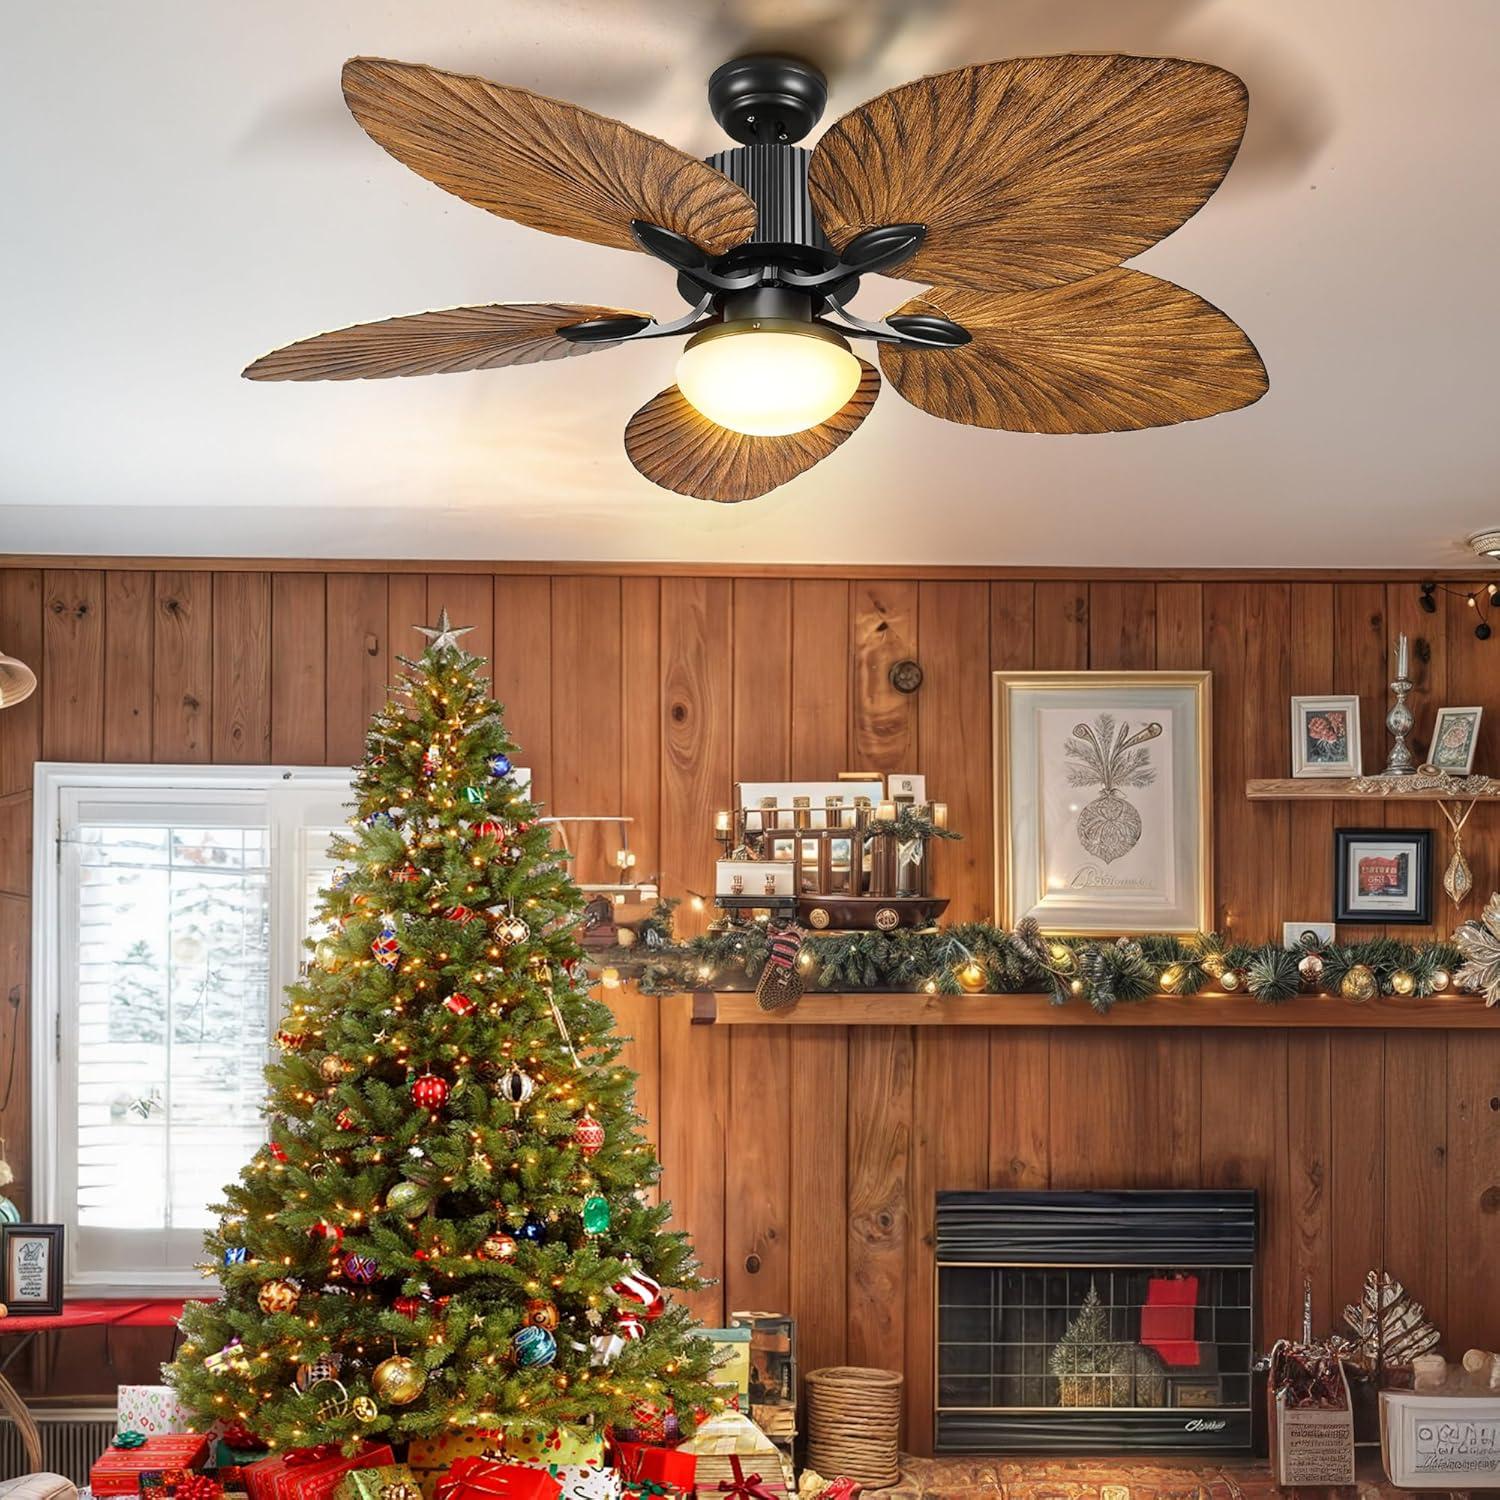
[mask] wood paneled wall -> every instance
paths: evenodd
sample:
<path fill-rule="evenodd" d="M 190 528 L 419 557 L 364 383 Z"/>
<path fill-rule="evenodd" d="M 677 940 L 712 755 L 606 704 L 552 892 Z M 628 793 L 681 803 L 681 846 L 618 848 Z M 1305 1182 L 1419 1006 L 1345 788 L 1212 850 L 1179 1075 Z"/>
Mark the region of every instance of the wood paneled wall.
<path fill-rule="evenodd" d="M 421 649 L 412 627 L 446 607 L 485 655 L 540 795 L 555 812 L 626 812 L 642 870 L 660 869 L 669 894 L 710 889 L 710 818 L 736 778 L 821 777 L 845 768 L 922 771 L 967 839 L 935 855 L 955 919 L 990 912 L 992 875 L 989 679 L 992 669 L 1210 667 L 1215 679 L 1216 894 L 1222 930 L 1251 939 L 1278 936 L 1282 919 L 1322 917 L 1330 908 L 1331 834 L 1337 820 L 1437 825 L 1443 860 L 1450 842 L 1435 808 L 1248 804 L 1244 778 L 1288 773 L 1288 695 L 1339 689 L 1363 694 L 1366 764 L 1382 761 L 1387 650 L 1398 629 L 1418 638 L 1417 739 L 1424 743 L 1436 703 L 1483 703 L 1490 710 L 1479 765 L 1500 766 L 1500 643 L 1477 643 L 1462 606 L 1423 616 L 1411 582 L 944 579 L 412 573 L 0 568 L 0 646 L 38 666 L 42 687 L 27 704 L 0 715 L 0 1001 L 4 1049 L 20 1048 L 0 1103 L 0 1121 L 25 1203 L 28 1147 L 26 1048 L 30 777 L 35 759 L 350 763 L 400 654 Z M 619 997 L 644 1112 L 665 1164 L 664 1190 L 719 1285 L 695 1299 L 710 1324 L 737 1307 L 788 1308 L 797 1316 L 803 1368 L 848 1360 L 906 1371 L 909 1445 L 930 1441 L 933 1192 L 975 1186 L 1254 1185 L 1264 1193 L 1263 1340 L 1293 1328 L 1306 1275 L 1320 1325 L 1356 1294 L 1365 1270 L 1383 1259 L 1428 1305 L 1456 1348 L 1500 1340 L 1500 1026 L 1494 1034 L 1227 1033 L 859 1028 L 691 1028 L 686 997 L 661 1001 Z M 70 1343 L 59 1388 L 102 1390 L 166 1352 L 159 1336 L 116 1337 L 110 1369 Z M 1500 883 L 1500 818 L 1481 809 L 1465 831 L 1477 895 L 1456 912 L 1438 897 L 1445 930 Z M 889 687 L 889 664 L 908 655 L 921 661 L 926 681 L 912 697 Z"/>

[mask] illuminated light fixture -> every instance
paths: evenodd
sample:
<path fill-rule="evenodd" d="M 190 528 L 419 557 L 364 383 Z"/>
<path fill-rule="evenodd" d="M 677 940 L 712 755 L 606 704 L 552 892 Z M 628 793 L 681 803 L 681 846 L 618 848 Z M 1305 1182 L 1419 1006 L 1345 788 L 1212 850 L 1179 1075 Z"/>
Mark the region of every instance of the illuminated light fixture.
<path fill-rule="evenodd" d="M 861 366 L 844 339 L 834 329 L 799 319 L 771 317 L 725 321 L 700 332 L 689 340 L 676 366 L 676 384 L 683 395 L 699 413 L 721 426 L 752 436 L 784 436 L 820 425 L 844 407 L 854 395 L 861 378 Z"/>
<path fill-rule="evenodd" d="M 27 665 L 15 658 L 0 652 L 0 709 L 11 707 L 23 701 L 33 693 L 37 684 L 36 675 Z"/>
<path fill-rule="evenodd" d="M 1478 556 L 1500 560 L 1500 527 L 1488 527 L 1468 535 L 1467 546 Z"/>

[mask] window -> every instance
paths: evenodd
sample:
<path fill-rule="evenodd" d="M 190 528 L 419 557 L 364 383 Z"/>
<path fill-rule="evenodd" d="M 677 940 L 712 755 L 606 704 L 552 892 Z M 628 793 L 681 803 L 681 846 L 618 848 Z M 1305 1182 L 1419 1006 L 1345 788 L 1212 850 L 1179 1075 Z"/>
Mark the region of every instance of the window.
<path fill-rule="evenodd" d="M 36 781 L 34 1129 L 38 1219 L 67 1224 L 67 1281 L 74 1290 L 201 1291 L 202 1236 L 222 1192 L 264 1138 L 262 1070 L 285 986 L 297 977 L 318 894 L 333 867 L 327 844 L 345 824 L 350 775 L 337 769 L 42 765 Z"/>

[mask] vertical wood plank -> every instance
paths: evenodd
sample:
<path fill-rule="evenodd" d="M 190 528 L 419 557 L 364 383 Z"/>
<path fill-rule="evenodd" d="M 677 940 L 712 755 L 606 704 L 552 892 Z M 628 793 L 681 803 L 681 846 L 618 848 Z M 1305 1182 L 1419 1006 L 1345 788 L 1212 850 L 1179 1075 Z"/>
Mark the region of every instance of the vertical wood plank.
<path fill-rule="evenodd" d="M 1245 772 L 1244 704 L 1247 682 L 1245 645 L 1247 584 L 1223 584 L 1203 596 L 1204 665 L 1213 673 L 1213 757 L 1214 875 L 1217 930 L 1234 940 L 1255 941 L 1264 936 L 1253 929 L 1260 903 L 1252 884 L 1243 881 L 1244 870 L 1259 866 L 1255 817 L 1244 795 Z"/>
<path fill-rule="evenodd" d="M 406 670 L 398 659 L 418 660 L 429 643 L 416 627 L 434 625 L 438 610 L 429 607 L 428 577 L 421 574 L 393 572 L 387 575 L 387 622 L 385 639 L 390 653 L 389 673 L 392 683 L 397 682 Z M 493 599 L 482 623 L 487 639 L 493 635 Z M 463 637 L 465 643 L 473 640 L 474 636 Z M 466 618 L 461 623 L 477 623 Z"/>
<path fill-rule="evenodd" d="M 908 1353 L 905 1385 L 907 1442 L 911 1451 L 923 1456 L 932 1452 L 936 1329 L 935 1208 L 937 1192 L 983 1188 L 988 1180 L 988 1130 L 989 1058 L 986 1050 L 958 1032 L 918 1027 L 916 1045 L 914 1146 L 908 1219 L 910 1245 L 906 1310 Z"/>
<path fill-rule="evenodd" d="M 1332 1147 L 1330 1036 L 1325 1032 L 1290 1031 L 1286 1038 L 1287 1056 L 1288 1216 L 1291 1222 L 1288 1283 L 1298 1303 L 1299 1315 L 1292 1328 L 1300 1328 L 1300 1301 L 1305 1282 L 1311 1290 L 1314 1330 L 1327 1330 L 1337 1322 L 1333 1291 L 1330 1166 Z"/>
<path fill-rule="evenodd" d="M 29 666 L 39 680 L 32 696 L 0 714 L 0 797 L 30 790 L 32 783 L 32 766 L 41 757 L 43 704 L 47 689 L 43 641 L 44 617 L 51 614 L 44 608 L 51 595 L 51 588 L 44 589 L 44 575 L 38 569 L 0 569 L 0 649 Z"/>
<path fill-rule="evenodd" d="M 663 1199 L 672 1206 L 671 1226 L 690 1232 L 702 1275 L 716 1283 L 683 1298 L 696 1317 L 711 1327 L 723 1327 L 727 1310 L 723 1285 L 725 1265 L 725 1155 L 730 1133 L 729 1100 L 728 1028 L 691 1026 L 691 995 L 663 997 L 660 1010 L 661 1095 L 667 1106 L 660 1124 Z"/>
<path fill-rule="evenodd" d="M 42 756 L 48 760 L 96 762 L 103 754 L 103 573 L 80 570 L 48 570 L 44 576 L 45 608 L 41 670 L 38 675 L 42 680 Z"/>
<path fill-rule="evenodd" d="M 1448 1268 L 1448 1317 L 1446 1347 L 1500 1348 L 1500 1301 L 1494 1294 L 1500 1275 L 1500 1255 L 1495 1228 L 1500 1210 L 1500 1033 L 1474 1032 L 1448 1034 L 1448 1206 L 1445 1226 Z"/>
<path fill-rule="evenodd" d="M 1238 708 L 1243 746 L 1243 771 L 1248 778 L 1276 776 L 1283 759 L 1281 739 L 1272 726 L 1288 715 L 1291 646 L 1284 627 L 1291 608 L 1288 585 L 1268 582 L 1246 592 L 1243 602 L 1247 636 L 1243 645 L 1245 669 Z M 1241 786 L 1222 789 L 1236 823 L 1247 827 L 1250 840 L 1259 850 L 1260 879 L 1249 883 L 1239 903 L 1244 935 L 1256 941 L 1279 941 L 1288 907 L 1290 823 L 1287 805 L 1278 803 L 1249 803 Z M 1236 705 L 1231 705 L 1224 722 L 1232 723 Z"/>
<path fill-rule="evenodd" d="M 792 678 L 791 589 L 787 579 L 740 579 L 733 582 L 733 777 L 734 781 L 779 780 L 788 777 L 791 711 L 796 689 Z"/>
<path fill-rule="evenodd" d="M 849 744 L 851 671 L 850 652 L 849 586 L 841 580 L 797 579 L 791 585 L 791 675 L 790 776 L 795 779 L 832 779 L 839 771 L 851 769 Z"/>
<path fill-rule="evenodd" d="M 919 616 L 925 675 L 920 694 L 923 700 L 916 767 L 926 774 L 928 797 L 949 803 L 949 825 L 964 835 L 960 841 L 933 841 L 928 850 L 933 864 L 933 889 L 950 897 L 944 920 L 956 923 L 993 916 L 992 824 L 993 816 L 990 770 L 991 717 L 988 654 L 991 603 L 984 583 L 941 583 L 920 585 Z"/>
<path fill-rule="evenodd" d="M 989 1059 L 989 1108 L 988 1185 L 994 1188 L 1046 1188 L 1050 1182 L 1050 1034 L 1042 1028 L 991 1028 L 988 1033 Z"/>
<path fill-rule="evenodd" d="M 1046 580 L 1035 584 L 1034 648 L 1035 666 L 1037 670 L 1081 670 L 1089 667 L 1089 588 L 1087 584 Z"/>
<path fill-rule="evenodd" d="M 1451 1033 L 1417 1032 L 1409 1036 L 1385 1033 L 1385 1267 L 1417 1295 L 1439 1328 L 1449 1330 L 1448 1300 L 1448 1046 Z"/>
<path fill-rule="evenodd" d="M 1334 595 L 1332 583 L 1296 583 L 1289 586 L 1289 631 L 1294 647 L 1288 655 L 1288 713 L 1282 717 L 1282 756 L 1275 774 L 1291 776 L 1289 697 L 1325 694 L 1334 692 Z M 1288 853 L 1283 921 L 1331 921 L 1334 914 L 1331 869 L 1336 804 L 1327 801 L 1288 804 Z"/>
<path fill-rule="evenodd" d="M 158 762 L 198 763 L 210 760 L 212 753 L 213 695 L 213 575 L 207 572 L 167 571 L 156 573 L 154 626 L 153 759 Z"/>
<path fill-rule="evenodd" d="M 326 665 L 326 584 L 323 574 L 276 573 L 271 580 L 271 756 L 278 763 L 322 766 L 326 759 Z"/>
<path fill-rule="evenodd" d="M 1148 582 L 1124 581 L 1097 581 L 1090 584 L 1088 597 L 1089 665 L 1096 670 L 1153 670 L 1156 665 L 1156 616 L 1155 585 Z"/>
<path fill-rule="evenodd" d="M 1156 666 L 1162 670 L 1200 669 L 1203 664 L 1203 640 L 1202 627 L 1203 585 L 1195 582 L 1161 582 L 1156 585 Z"/>
<path fill-rule="evenodd" d="M 150 572 L 116 569 L 105 574 L 104 699 L 103 752 L 106 761 L 132 763 L 149 762 L 152 752 L 154 624 L 154 578 Z"/>
<path fill-rule="evenodd" d="M 899 693 L 888 680 L 891 666 L 902 659 L 918 659 L 918 587 L 915 583 L 893 580 L 858 581 L 850 585 L 850 636 L 853 653 L 852 743 L 856 769 L 883 773 L 913 770 L 917 753 L 918 699 L 921 695 Z"/>
<path fill-rule="evenodd" d="M 1496 640 L 1482 641 L 1474 637 L 1475 618 L 1462 599 L 1443 597 L 1438 606 L 1445 624 L 1446 694 L 1450 706 L 1484 705 L 1474 764 L 1476 770 L 1493 770 L 1500 762 L 1500 707 L 1495 700 L 1497 657 Z M 1479 916 L 1491 892 L 1500 887 L 1500 820 L 1480 809 L 1470 818 L 1463 831 L 1463 849 L 1474 876 L 1474 888 L 1462 904 L 1452 904 L 1438 885 L 1435 892 L 1436 909 L 1442 912 L 1439 925 L 1449 932 L 1464 920 Z M 1431 822 L 1447 831 L 1441 811 L 1430 807 Z M 1445 846 L 1451 852 L 1451 837 Z"/>
<path fill-rule="evenodd" d="M 212 578 L 213 617 L 212 648 L 213 690 L 212 759 L 219 764 L 264 764 L 270 757 L 271 727 L 270 677 L 271 665 L 270 574 L 254 572 L 222 572 Z"/>
<path fill-rule="evenodd" d="M 991 670 L 1029 670 L 1034 663 L 1035 586 L 1027 581 L 1002 580 L 990 583 L 990 649 L 989 654 Z"/>
<path fill-rule="evenodd" d="M 361 760 L 370 719 L 385 701 L 392 676 L 387 637 L 389 602 L 387 578 L 384 574 L 332 573 L 327 576 L 327 629 L 326 646 L 327 756 L 330 763 L 352 765 Z"/>
<path fill-rule="evenodd" d="M 551 581 L 545 577 L 497 577 L 494 582 L 494 628 L 495 652 L 492 664 L 493 693 L 503 709 L 508 732 L 519 747 L 519 763 L 532 773 L 533 798 L 545 802 L 551 798 L 552 752 Z M 563 683 L 558 690 L 571 691 L 570 685 Z"/>
<path fill-rule="evenodd" d="M 1382 1265 L 1384 1254 L 1385 1125 L 1384 1038 L 1380 1033 L 1339 1032 L 1330 1035 L 1331 1124 L 1330 1148 L 1331 1294 L 1335 1309 L 1358 1300 L 1365 1273 Z"/>
<path fill-rule="evenodd" d="M 848 1231 L 847 1357 L 853 1364 L 902 1371 L 910 1365 L 906 1323 L 908 1264 L 909 1179 L 912 1171 L 915 1054 L 911 1028 L 859 1027 L 849 1034 Z M 931 1352 L 912 1348 L 911 1358 L 919 1360 Z"/>

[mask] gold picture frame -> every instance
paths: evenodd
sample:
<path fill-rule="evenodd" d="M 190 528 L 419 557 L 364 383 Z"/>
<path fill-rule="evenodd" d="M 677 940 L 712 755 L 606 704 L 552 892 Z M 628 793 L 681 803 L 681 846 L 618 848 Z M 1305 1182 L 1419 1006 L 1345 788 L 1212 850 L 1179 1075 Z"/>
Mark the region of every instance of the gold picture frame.
<path fill-rule="evenodd" d="M 1212 673 L 1185 671 L 1001 671 L 993 674 L 996 921 L 1009 929 L 1030 915 L 1050 934 L 1093 937 L 1206 931 L 1213 929 L 1212 736 Z M 1091 787 L 1099 790 L 1086 804 L 1078 801 Z"/>

